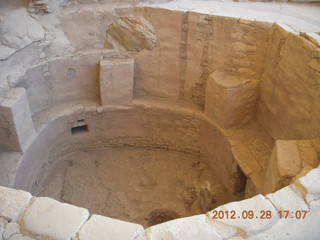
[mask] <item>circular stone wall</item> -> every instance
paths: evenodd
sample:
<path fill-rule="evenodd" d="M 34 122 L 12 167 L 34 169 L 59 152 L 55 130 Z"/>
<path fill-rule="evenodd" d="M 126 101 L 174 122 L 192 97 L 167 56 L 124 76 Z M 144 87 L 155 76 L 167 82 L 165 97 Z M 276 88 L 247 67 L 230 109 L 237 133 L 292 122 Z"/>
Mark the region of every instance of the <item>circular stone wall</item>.
<path fill-rule="evenodd" d="M 119 8 L 114 11 L 114 3 L 77 4 L 70 2 L 60 7 L 51 5 L 53 14 L 32 16 L 23 8 L 16 9 L 13 5 L 0 8 L 2 28 L 12 29 L 13 37 L 1 43 L 1 53 L 0 94 L 1 184 L 29 191 L 34 194 L 47 194 L 57 199 L 87 207 L 91 212 L 140 223 L 147 226 L 177 218 L 179 219 L 152 227 L 145 231 L 138 225 L 94 215 L 88 221 L 88 210 L 41 197 L 31 198 L 30 193 L 1 187 L 0 212 L 0 234 L 15 225 L 17 237 L 30 236 L 58 239 L 84 239 L 89 232 L 103 236 L 114 236 L 118 239 L 134 238 L 143 239 L 222 239 L 236 237 L 252 239 L 265 239 L 271 236 L 283 240 L 289 235 L 316 239 L 319 220 L 319 123 L 319 31 L 317 8 L 305 7 L 305 11 L 310 10 L 304 19 L 294 17 L 289 24 L 281 11 L 290 12 L 292 5 L 282 4 L 276 15 L 269 9 L 267 15 L 258 14 L 266 10 L 265 4 L 256 4 L 254 11 L 246 11 L 248 18 L 230 10 L 227 15 L 222 3 L 215 3 L 215 16 L 205 2 L 199 2 L 199 9 L 192 11 L 195 3 L 169 3 L 153 7 Z M 214 214 L 227 211 L 235 213 L 236 220 Z M 243 215 L 248 211 L 254 212 L 253 221 L 247 222 Z M 28 31 L 18 31 L 12 22 L 20 22 Z M 225 202 L 241 199 L 243 195 L 248 199 L 216 207 Z M 112 232 L 110 226 L 129 230 Z M 249 3 L 239 3 L 234 9 L 240 6 L 246 9 Z M 207 213 L 187 218 L 179 218 L 207 211 Z M 289 210 L 291 215 L 286 219 L 282 213 Z M 271 217 L 260 219 L 263 212 Z M 304 221 L 296 214 L 305 213 Z M 271 9 L 277 9 L 278 5 L 269 4 Z M 43 227 L 49 221 L 51 227 Z"/>
<path fill-rule="evenodd" d="M 91 212 L 116 218 L 140 223 L 145 226 L 156 220 L 148 219 L 148 215 L 157 210 L 175 211 L 180 217 L 193 215 L 205 212 L 224 203 L 243 198 L 246 179 L 240 169 L 239 175 L 235 174 L 227 176 L 228 172 L 217 172 L 218 167 L 214 156 L 207 157 L 200 146 L 207 140 L 201 131 L 204 126 L 204 117 L 200 112 L 170 103 L 163 103 L 162 108 L 156 107 L 147 101 L 140 101 L 130 107 L 122 108 L 105 109 L 101 112 L 70 110 L 69 115 L 63 110 L 64 115 L 57 118 L 44 127 L 41 132 L 25 153 L 15 181 L 16 187 L 30 191 L 34 194 L 51 197 L 55 199 L 88 208 Z M 222 134 L 215 136 L 219 142 L 225 141 Z M 207 124 L 206 131 L 209 126 L 219 132 L 216 126 Z M 230 186 L 223 183 L 223 179 L 229 179 Z"/>

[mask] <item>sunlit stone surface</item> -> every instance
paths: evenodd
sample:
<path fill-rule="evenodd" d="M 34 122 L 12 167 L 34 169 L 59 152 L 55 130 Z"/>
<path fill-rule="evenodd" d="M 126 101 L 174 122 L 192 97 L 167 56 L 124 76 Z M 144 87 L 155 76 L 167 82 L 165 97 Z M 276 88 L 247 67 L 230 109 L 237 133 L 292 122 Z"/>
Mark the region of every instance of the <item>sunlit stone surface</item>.
<path fill-rule="evenodd" d="M 294 0 L 287 2 L 180 1 L 158 0 L 141 1 L 122 0 L 100 1 L 78 0 L 0 1 L 0 186 L 0 240 L 65 239 L 137 239 L 141 240 L 236 239 L 317 239 L 320 234 L 319 170 L 320 158 L 320 50 L 320 3 L 311 3 L 307 0 Z"/>

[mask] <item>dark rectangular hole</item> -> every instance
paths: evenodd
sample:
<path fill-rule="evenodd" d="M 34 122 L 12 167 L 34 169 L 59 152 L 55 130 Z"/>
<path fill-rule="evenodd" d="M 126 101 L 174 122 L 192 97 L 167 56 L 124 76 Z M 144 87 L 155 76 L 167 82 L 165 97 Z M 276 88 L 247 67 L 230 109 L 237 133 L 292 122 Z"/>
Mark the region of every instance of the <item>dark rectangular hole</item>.
<path fill-rule="evenodd" d="M 88 125 L 84 125 L 82 126 L 72 127 L 71 130 L 72 135 L 74 135 L 82 133 L 88 132 Z"/>
<path fill-rule="evenodd" d="M 85 122 L 85 119 L 80 119 L 76 121 L 78 122 L 77 123 Z"/>

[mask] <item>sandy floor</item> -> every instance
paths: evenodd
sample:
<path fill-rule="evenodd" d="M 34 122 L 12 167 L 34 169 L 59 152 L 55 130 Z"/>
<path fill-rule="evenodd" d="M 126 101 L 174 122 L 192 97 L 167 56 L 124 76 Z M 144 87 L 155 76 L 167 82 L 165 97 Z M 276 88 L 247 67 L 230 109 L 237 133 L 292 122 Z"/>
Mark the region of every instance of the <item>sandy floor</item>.
<path fill-rule="evenodd" d="M 198 214 L 230 201 L 237 200 L 234 196 L 228 194 L 215 176 L 211 168 L 203 161 L 199 157 L 187 154 L 157 150 L 150 150 L 124 148 L 120 149 L 103 149 L 77 152 L 55 165 L 40 192 L 39 196 L 45 196 L 86 208 L 92 213 L 99 214 L 123 220 L 139 223 L 145 227 L 175 218 Z"/>

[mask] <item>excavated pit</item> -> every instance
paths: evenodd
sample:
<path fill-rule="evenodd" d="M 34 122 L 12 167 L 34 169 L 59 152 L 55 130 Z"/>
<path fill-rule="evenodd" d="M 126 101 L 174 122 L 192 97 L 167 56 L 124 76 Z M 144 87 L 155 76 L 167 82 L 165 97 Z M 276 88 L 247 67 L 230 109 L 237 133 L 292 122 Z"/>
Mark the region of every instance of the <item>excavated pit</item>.
<path fill-rule="evenodd" d="M 229 194 L 209 165 L 200 157 L 189 154 L 170 151 L 132 148 L 109 148 L 84 151 L 79 151 L 69 156 L 54 166 L 44 185 L 40 190 L 39 196 L 50 197 L 60 201 L 87 208 L 92 213 L 107 216 L 114 218 L 138 223 L 146 227 L 180 217 L 184 217 L 204 213 L 222 204 L 240 199 L 240 197 Z"/>
<path fill-rule="evenodd" d="M 53 52 L 64 44 L 58 57 L 43 47 L 40 62 L 32 59 L 14 82 L 12 90 L 0 101 L 2 108 L 12 110 L 11 122 L 6 119 L 5 110 L 0 123 L 17 135 L 17 139 L 11 139 L 7 131 L 0 136 L 5 144 L 1 145 L 0 160 L 3 164 L 0 174 L 3 185 L 28 191 L 37 196 L 50 197 L 59 201 L 87 208 L 91 213 L 141 224 L 146 228 L 169 220 L 205 213 L 223 204 L 277 191 L 319 165 L 319 91 L 315 90 L 319 83 L 319 44 L 309 35 L 289 33 L 287 28 L 277 24 L 195 12 L 145 7 L 119 10 L 118 16 L 110 15 L 107 7 L 100 12 L 99 5 L 94 8 L 86 6 L 80 11 L 73 5 L 60 10 L 65 14 L 60 16 L 65 33 L 57 36 L 65 40 L 53 46 Z M 14 72 L 11 68 L 25 50 L 35 54 L 39 45 L 34 42 L 4 62 L 4 69 Z M 85 39 L 80 38 L 72 32 L 74 22 L 82 17 L 98 24 L 84 24 Z M 104 22 L 106 16 L 110 17 L 107 26 Z M 76 12 L 73 19 L 67 15 Z M 92 50 L 91 41 L 97 46 Z"/>
<path fill-rule="evenodd" d="M 33 170 L 34 174 L 27 177 L 29 171 L 22 166 L 18 175 L 17 182 L 38 196 L 50 197 L 60 201 L 87 208 L 92 213 L 141 224 L 146 227 L 172 219 L 205 213 L 224 203 L 243 199 L 246 178 L 238 166 L 239 173 L 234 176 L 228 176 L 228 171 L 219 172 L 215 156 L 208 153 L 204 146 L 213 139 L 207 140 L 207 131 L 214 131 L 218 141 L 225 142 L 223 135 L 219 135 L 215 126 L 205 120 L 198 111 L 171 103 L 161 104 L 142 100 L 127 109 L 104 109 L 103 113 L 88 112 L 79 117 L 75 110 L 51 123 L 43 130 L 46 147 L 39 152 L 38 144 L 43 140 L 35 143 L 35 152 L 31 151 L 31 155 L 26 157 L 30 161 L 26 168 L 31 167 L 31 161 L 37 170 Z M 41 156 L 49 151 L 48 160 L 44 165 Z M 223 183 L 226 179 L 231 179 L 229 188 Z M 37 157 L 39 162 L 34 162 Z M 48 136 L 54 131 L 54 135 Z"/>

